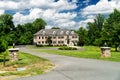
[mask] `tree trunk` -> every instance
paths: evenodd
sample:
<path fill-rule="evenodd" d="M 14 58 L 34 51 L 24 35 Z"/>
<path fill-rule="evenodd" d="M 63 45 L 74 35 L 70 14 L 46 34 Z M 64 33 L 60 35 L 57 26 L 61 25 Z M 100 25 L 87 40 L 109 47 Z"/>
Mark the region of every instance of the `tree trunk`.
<path fill-rule="evenodd" d="M 4 54 L 3 66 L 5 67 L 6 66 L 5 62 L 6 64 L 6 54 Z"/>
<path fill-rule="evenodd" d="M 115 49 L 116 53 L 118 51 L 117 48 L 118 46 L 116 44 Z"/>

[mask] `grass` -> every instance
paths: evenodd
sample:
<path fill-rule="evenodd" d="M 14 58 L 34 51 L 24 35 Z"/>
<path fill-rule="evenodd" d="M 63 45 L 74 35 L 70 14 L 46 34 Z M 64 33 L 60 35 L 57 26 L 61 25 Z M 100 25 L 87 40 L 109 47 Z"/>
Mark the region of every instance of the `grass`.
<path fill-rule="evenodd" d="M 3 67 L 3 62 L 2 61 L 3 55 L 2 57 L 3 53 L 1 54 L 0 55 L 1 62 L 0 63 L 0 71 L 8 71 L 4 73 L 2 73 L 0 74 L 0 78 L 2 76 L 14 76 L 12 75 L 19 76 L 28 76 L 40 74 L 46 73 L 45 72 L 53 67 L 53 64 L 49 61 L 46 59 L 41 58 L 33 55 L 21 52 L 19 52 L 19 60 L 17 61 L 12 62 L 8 61 L 6 63 L 6 67 Z M 23 71 L 16 71 L 16 68 L 22 68 L 20 67 L 25 68 L 27 69 Z M 9 59 L 8 52 L 7 55 L 6 60 L 8 60 Z"/>
<path fill-rule="evenodd" d="M 55 54 L 69 56 L 81 58 L 86 58 L 95 59 L 104 60 L 111 61 L 120 62 L 120 52 L 113 52 L 113 48 L 112 47 L 111 57 L 109 58 L 102 58 L 101 56 L 101 52 L 99 47 L 93 46 L 84 46 L 83 48 L 86 50 L 80 50 L 82 51 L 78 50 L 49 50 L 36 48 L 32 50 L 36 52 L 46 52 L 50 54 Z"/>

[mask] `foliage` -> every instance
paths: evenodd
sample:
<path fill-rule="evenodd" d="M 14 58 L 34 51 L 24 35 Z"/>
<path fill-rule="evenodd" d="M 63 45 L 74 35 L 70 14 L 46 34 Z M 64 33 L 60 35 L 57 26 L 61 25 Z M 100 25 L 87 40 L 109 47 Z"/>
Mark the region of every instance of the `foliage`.
<path fill-rule="evenodd" d="M 0 15 L 0 38 L 6 40 L 7 43 L 8 41 L 8 45 L 13 42 L 14 39 L 10 38 L 14 36 L 10 34 L 15 30 L 15 28 L 12 20 L 13 18 L 11 15 L 7 14 L 2 14 L 4 15 Z"/>
<path fill-rule="evenodd" d="M 7 42 L 4 40 L 0 39 L 0 53 L 6 51 L 6 50 L 8 47 Z"/>
<path fill-rule="evenodd" d="M 103 27 L 104 33 L 107 34 L 102 36 L 105 37 L 106 35 L 106 38 L 107 36 L 106 41 L 110 42 L 108 44 L 111 46 L 115 47 L 116 52 L 117 50 L 117 48 L 120 44 L 120 10 L 119 12 L 116 8 L 113 13 L 110 14 L 108 19 L 106 21 L 104 25 L 104 29 Z"/>
<path fill-rule="evenodd" d="M 33 24 L 32 22 L 34 32 L 38 32 L 37 31 L 45 28 L 46 23 L 43 19 L 39 18 L 37 18 L 34 22 L 33 20 Z"/>
<path fill-rule="evenodd" d="M 105 42 L 106 44 L 107 42 L 107 45 L 111 47 L 115 47 L 115 51 L 117 51 L 117 48 L 120 44 L 120 10 L 119 12 L 116 8 L 114 11 L 114 12 L 109 15 L 108 18 L 105 19 L 104 15 L 99 14 L 97 15 L 96 16 L 94 20 L 94 22 L 88 22 L 87 28 L 86 31 L 82 28 L 80 28 L 77 32 L 79 36 L 79 43 L 77 44 L 81 45 L 86 44 L 84 45 L 88 45 L 103 46 Z"/>
<path fill-rule="evenodd" d="M 79 37 L 78 45 L 81 46 L 85 46 L 83 45 L 88 43 L 86 42 L 88 42 L 86 36 L 87 38 L 87 30 L 82 27 L 81 26 L 77 32 Z"/>
<path fill-rule="evenodd" d="M 52 39 L 51 38 L 53 37 L 48 36 L 46 40 L 46 41 L 50 46 L 52 43 Z"/>
<path fill-rule="evenodd" d="M 36 32 L 40 30 L 45 28 L 46 23 L 43 19 L 39 18 L 38 18 L 34 21 L 32 22 L 34 23 L 27 23 L 23 25 L 19 25 L 21 24 L 17 25 L 15 35 L 18 39 L 15 41 L 17 44 L 32 44 L 33 42 L 33 37 Z"/>
<path fill-rule="evenodd" d="M 12 20 L 13 19 L 12 15 L 8 14 L 2 14 L 4 15 L 0 15 L 0 30 L 1 34 L 0 32 L 0 37 L 2 37 L 2 39 L 6 40 L 10 46 L 14 43 L 19 44 L 32 44 L 33 42 L 33 37 L 36 32 L 40 30 L 45 28 L 46 23 L 43 19 L 39 18 L 38 18 L 34 21 L 32 23 L 28 23 L 24 24 L 23 25 L 19 24 L 15 27 Z"/>
<path fill-rule="evenodd" d="M 12 20 L 13 18 L 11 15 L 7 14 L 2 14 L 4 15 L 0 15 L 0 32 L 3 34 L 8 34 L 11 30 L 15 30 L 13 29 L 15 28 Z"/>
<path fill-rule="evenodd" d="M 58 27 L 53 27 L 50 29 L 61 29 Z"/>
<path fill-rule="evenodd" d="M 95 44 L 96 39 L 98 39 L 101 38 L 101 32 L 102 32 L 103 24 L 104 23 L 105 19 L 104 19 L 104 16 L 100 14 L 96 15 L 95 19 L 94 20 L 93 24 L 92 22 L 89 22 L 87 28 L 88 29 L 88 38 L 89 38 L 89 41 L 88 41 L 89 45 L 98 45 L 98 44 Z M 100 44 L 99 45 L 100 45 Z"/>

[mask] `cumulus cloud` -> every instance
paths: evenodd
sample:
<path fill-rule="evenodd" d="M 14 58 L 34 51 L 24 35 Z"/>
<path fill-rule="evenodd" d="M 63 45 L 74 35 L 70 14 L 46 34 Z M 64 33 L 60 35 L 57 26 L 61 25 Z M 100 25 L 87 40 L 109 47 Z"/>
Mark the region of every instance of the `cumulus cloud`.
<path fill-rule="evenodd" d="M 87 26 L 85 25 L 89 22 L 93 22 L 93 18 L 94 19 L 96 14 L 100 13 L 101 14 L 108 14 L 112 12 L 113 12 L 113 11 L 115 8 L 120 10 L 120 1 L 118 0 L 110 0 L 112 1 L 104 0 L 100 0 L 99 2 L 94 5 L 90 5 L 86 7 L 83 9 L 82 10 L 80 13 L 84 19 L 85 18 L 87 19 L 80 21 L 80 23 L 78 24 L 85 26 Z"/>
<path fill-rule="evenodd" d="M 16 11 L 21 10 L 23 10 L 27 8 L 27 9 L 32 8 L 41 8 L 45 9 L 50 8 L 54 8 L 58 10 L 64 10 L 75 9 L 77 6 L 71 2 L 70 4 L 67 0 L 60 0 L 56 2 L 53 1 L 55 0 L 46 0 L 48 1 L 44 0 L 21 0 L 17 1 L 13 0 L 9 1 L 10 0 L 3 0 L 5 1 L 0 1 L 0 9 L 2 9 L 9 10 L 7 9 L 12 10 L 18 10 Z"/>
<path fill-rule="evenodd" d="M 13 20 L 16 26 L 18 24 L 23 24 L 25 23 L 34 21 L 37 18 L 42 18 L 46 21 L 48 25 L 47 28 L 55 26 L 56 26 L 60 27 L 58 26 L 66 27 L 73 26 L 77 23 L 73 20 L 75 18 L 77 14 L 75 13 L 68 12 L 66 13 L 62 12 L 64 13 L 60 13 L 61 11 L 68 10 L 76 9 L 77 7 L 78 6 L 74 3 L 75 2 L 77 2 L 77 0 L 73 0 L 74 2 L 67 2 L 69 1 L 65 0 L 60 0 L 56 2 L 53 1 L 55 0 L 46 0 L 48 1 L 44 0 L 14 0 L 8 1 L 10 0 L 3 0 L 5 1 L 0 1 L 0 9 L 4 9 L 2 10 L 0 10 L 1 13 L 4 13 L 1 11 L 8 10 L 13 10 L 17 12 L 13 15 Z M 21 13 L 23 10 L 27 9 L 29 10 L 29 14 L 25 15 Z"/>
<path fill-rule="evenodd" d="M 13 16 L 13 20 L 16 24 L 20 23 L 18 24 L 24 24 L 25 23 L 34 21 L 36 18 L 42 18 L 46 21 L 48 25 L 47 24 L 46 28 L 51 28 L 52 25 L 52 27 L 55 26 L 64 28 L 67 27 L 68 28 L 73 26 L 77 23 L 76 22 L 72 20 L 78 15 L 75 13 L 69 13 L 71 12 L 65 13 L 59 13 L 55 10 L 51 9 L 47 9 L 45 10 L 37 8 L 35 8 L 30 10 L 30 14 L 28 15 L 24 15 L 19 12 L 14 15 Z"/>
<path fill-rule="evenodd" d="M 78 8 L 79 7 L 75 4 L 79 1 L 77 0 L 73 0 L 70 2 L 69 2 L 66 0 L 59 0 L 56 2 L 54 2 L 54 0 L 22 0 L 0 0 L 0 14 L 3 14 L 5 10 L 14 10 L 16 12 L 13 16 L 13 20 L 16 26 L 18 24 L 23 24 L 25 23 L 34 21 L 37 18 L 43 18 L 47 23 L 47 24 L 46 28 L 50 28 L 55 26 L 57 27 L 77 29 L 81 26 L 87 26 L 85 25 L 89 22 L 93 22 L 93 18 L 94 19 L 96 14 L 100 13 L 103 14 L 107 14 L 113 11 L 114 8 L 120 9 L 120 1 L 118 0 L 110 0 L 112 1 L 105 0 L 101 0 L 97 2 L 97 3 L 93 5 L 89 5 L 81 10 L 80 13 L 81 16 L 78 16 L 78 12 L 68 12 L 71 11 L 74 9 Z M 27 14 L 22 14 L 21 12 L 25 10 L 26 9 L 30 12 Z M 83 0 L 83 3 L 87 5 L 90 1 L 91 0 Z M 67 12 L 63 12 L 66 10 L 69 11 Z M 74 19 L 78 19 L 79 17 L 79 21 Z"/>
<path fill-rule="evenodd" d="M 2 13 L 3 15 L 5 11 L 0 9 L 0 16 Z"/>
<path fill-rule="evenodd" d="M 17 13 L 13 15 L 13 20 L 15 23 L 15 25 L 20 24 L 24 24 L 25 23 L 34 21 L 35 19 L 41 17 L 42 13 L 43 15 L 43 10 L 42 10 L 38 8 L 35 8 L 30 10 L 30 14 L 28 15 L 24 15 L 19 12 L 17 12 Z"/>
<path fill-rule="evenodd" d="M 82 20 L 79 22 L 80 27 L 86 27 L 88 22 L 93 22 L 94 21 L 92 17 L 91 20 L 89 17 L 88 19 Z"/>
<path fill-rule="evenodd" d="M 120 9 L 120 1 L 116 0 L 110 0 L 112 1 L 104 0 L 100 0 L 97 4 L 93 5 L 90 5 L 83 9 L 82 11 L 82 15 L 86 15 L 95 14 L 101 13 L 102 14 L 107 14 L 113 12 L 113 11 L 115 8 Z"/>

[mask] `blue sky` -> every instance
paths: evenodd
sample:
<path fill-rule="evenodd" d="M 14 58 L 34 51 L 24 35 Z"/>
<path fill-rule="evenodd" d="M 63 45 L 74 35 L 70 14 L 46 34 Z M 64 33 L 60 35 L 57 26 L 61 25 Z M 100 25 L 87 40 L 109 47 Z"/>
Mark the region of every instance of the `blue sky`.
<path fill-rule="evenodd" d="M 79 29 L 81 27 L 86 27 L 88 22 L 93 22 L 93 20 L 98 13 L 102 14 L 107 15 L 112 12 L 115 8 L 120 9 L 120 0 L 0 0 L 0 14 L 3 14 L 8 13 L 13 15 L 13 20 L 15 25 L 20 24 L 25 24 L 25 23 L 34 21 L 36 18 L 40 18 L 44 19 L 47 23 L 47 24 L 46 28 L 57 27 L 71 29 Z"/>

